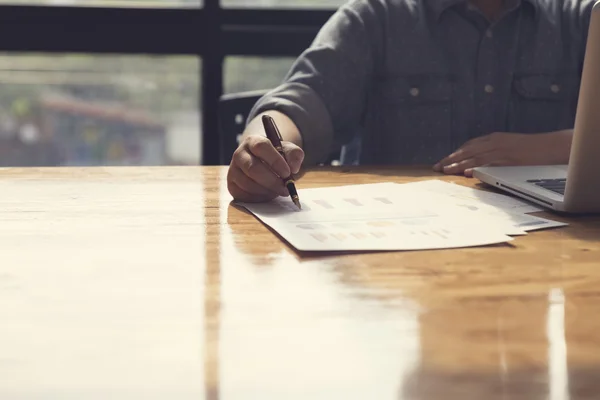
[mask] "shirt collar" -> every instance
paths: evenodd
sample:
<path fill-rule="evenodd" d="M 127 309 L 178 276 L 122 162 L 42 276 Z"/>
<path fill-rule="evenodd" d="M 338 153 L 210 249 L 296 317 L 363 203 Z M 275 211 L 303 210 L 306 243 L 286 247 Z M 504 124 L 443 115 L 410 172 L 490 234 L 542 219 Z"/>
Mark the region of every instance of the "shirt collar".
<path fill-rule="evenodd" d="M 438 21 L 442 13 L 448 9 L 456 5 L 467 2 L 465 0 L 427 0 L 434 14 L 435 21 Z M 540 2 L 543 2 L 545 0 L 513 0 L 519 5 L 522 3 L 526 3 L 532 6 L 535 12 L 537 13 L 538 9 L 541 5 Z"/>

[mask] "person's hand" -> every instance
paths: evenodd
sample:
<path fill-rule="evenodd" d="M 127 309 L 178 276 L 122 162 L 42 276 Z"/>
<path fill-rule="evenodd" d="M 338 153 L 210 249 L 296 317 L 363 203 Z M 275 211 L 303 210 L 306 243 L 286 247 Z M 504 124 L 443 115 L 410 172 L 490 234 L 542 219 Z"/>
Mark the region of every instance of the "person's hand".
<path fill-rule="evenodd" d="M 280 196 L 289 196 L 288 190 L 284 185 L 282 179 L 298 173 L 304 158 L 304 153 L 301 148 L 290 142 L 282 142 L 282 144 L 287 161 L 280 155 L 267 138 L 263 136 L 254 135 L 246 137 L 233 154 L 227 177 L 228 190 L 235 200 L 247 202 L 259 202 L 268 201 Z"/>
<path fill-rule="evenodd" d="M 565 157 L 568 161 L 569 145 L 572 135 L 569 131 L 556 132 L 539 134 L 495 133 L 470 140 L 453 153 L 442 160 L 433 167 L 435 171 L 447 174 L 462 174 L 472 178 L 473 168 L 483 166 L 533 165 L 556 164 L 564 163 Z"/>

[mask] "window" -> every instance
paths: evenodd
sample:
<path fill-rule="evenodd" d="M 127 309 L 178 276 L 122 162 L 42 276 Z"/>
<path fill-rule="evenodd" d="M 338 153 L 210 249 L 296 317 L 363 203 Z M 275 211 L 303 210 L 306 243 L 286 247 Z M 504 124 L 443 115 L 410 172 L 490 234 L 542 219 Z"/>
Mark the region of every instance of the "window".
<path fill-rule="evenodd" d="M 289 70 L 296 58 L 290 57 L 243 57 L 234 56 L 226 58 L 224 68 L 224 93 L 235 93 L 258 90 L 268 90 L 280 84 Z"/>
<path fill-rule="evenodd" d="M 200 160 L 200 143 L 199 90 L 200 60 L 193 56 L 138 56 L 71 54 L 1 54 L 0 59 L 0 166 L 65 166 L 198 164 Z"/>
<path fill-rule="evenodd" d="M 346 0 L 221 0 L 221 2 L 224 7 L 239 8 L 293 8 L 320 9 L 331 9 L 336 8 L 348 1 Z"/>
<path fill-rule="evenodd" d="M 219 98 L 224 93 L 273 88 L 282 80 L 296 57 L 310 45 L 321 26 L 345 0 L 0 0 L 0 36 L 11 39 L 0 42 L 0 129 L 0 165 L 138 165 L 202 163 L 208 165 L 219 165 L 223 157 L 219 118 Z M 96 131 L 115 132 L 114 122 L 96 117 L 73 116 L 76 108 L 79 113 L 99 112 L 100 106 L 103 113 L 119 112 L 146 118 L 147 130 L 165 130 L 162 140 L 157 132 L 146 136 L 145 151 L 133 156 L 123 156 L 123 146 L 103 144 L 105 150 L 91 150 L 77 141 L 95 142 Z M 29 122 L 23 127 L 16 112 L 39 112 L 45 126 L 38 126 Z M 55 126 L 68 126 L 61 131 Z M 128 149 L 139 145 L 128 144 Z"/>
<path fill-rule="evenodd" d="M 0 0 L 0 4 L 13 5 L 35 5 L 66 6 L 89 7 L 95 7 L 99 6 L 106 7 L 148 8 L 197 8 L 202 6 L 204 0 Z"/>

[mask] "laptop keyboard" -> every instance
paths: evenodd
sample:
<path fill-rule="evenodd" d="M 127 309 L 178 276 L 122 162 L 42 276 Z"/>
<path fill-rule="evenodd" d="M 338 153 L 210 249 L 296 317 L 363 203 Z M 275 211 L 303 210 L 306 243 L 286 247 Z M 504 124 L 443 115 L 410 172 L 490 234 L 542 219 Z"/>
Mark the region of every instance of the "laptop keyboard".
<path fill-rule="evenodd" d="M 528 180 L 527 182 L 559 194 L 564 195 L 566 184 L 566 179 L 536 179 L 534 180 Z"/>

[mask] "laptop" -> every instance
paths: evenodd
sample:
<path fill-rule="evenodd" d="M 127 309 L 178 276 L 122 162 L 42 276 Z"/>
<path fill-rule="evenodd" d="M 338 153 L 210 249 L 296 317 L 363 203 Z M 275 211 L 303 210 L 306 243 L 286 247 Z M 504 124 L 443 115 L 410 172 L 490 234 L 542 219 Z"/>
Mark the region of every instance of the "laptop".
<path fill-rule="evenodd" d="M 568 213 L 593 213 L 600 212 L 600 0 L 593 7 L 580 87 L 569 165 L 489 167 L 479 167 L 474 169 L 473 176 L 482 182 L 552 210 Z"/>

